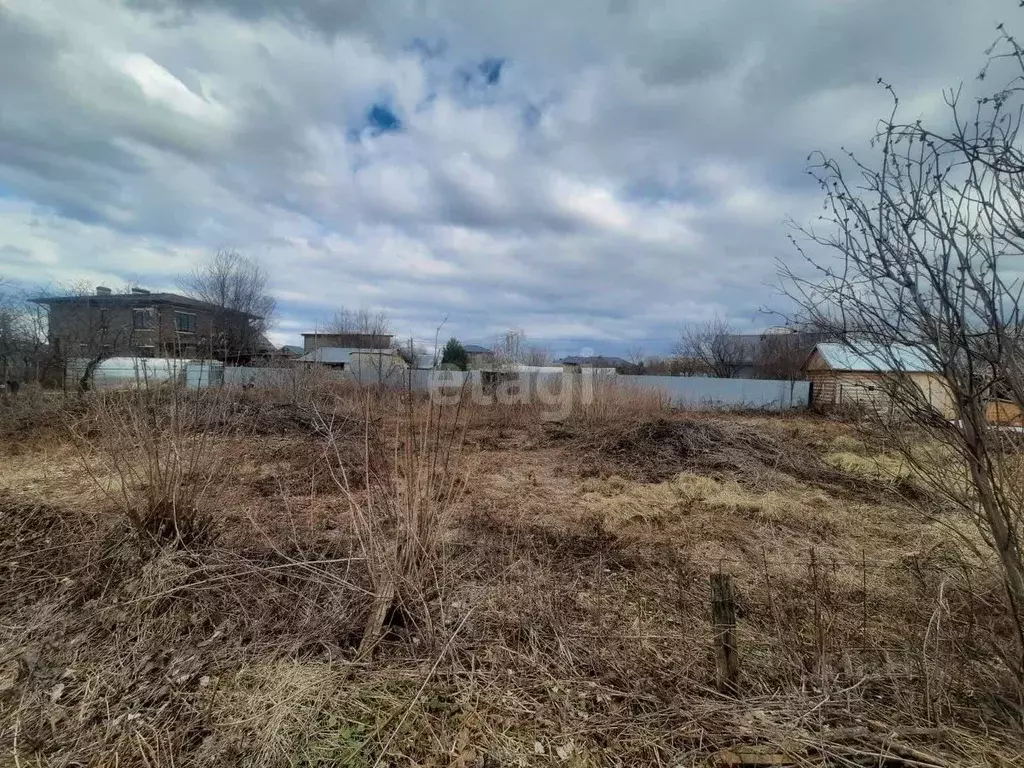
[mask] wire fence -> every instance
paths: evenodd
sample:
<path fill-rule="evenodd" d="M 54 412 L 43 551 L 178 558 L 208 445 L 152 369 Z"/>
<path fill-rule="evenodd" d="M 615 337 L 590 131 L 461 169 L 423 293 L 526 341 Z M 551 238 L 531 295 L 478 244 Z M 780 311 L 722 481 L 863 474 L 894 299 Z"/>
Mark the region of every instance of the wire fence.
<path fill-rule="evenodd" d="M 466 547 L 503 573 L 497 593 L 510 593 L 530 615 L 520 617 L 535 639 L 545 637 L 552 648 L 573 643 L 586 652 L 663 664 L 666 674 L 722 684 L 714 656 L 724 630 L 716 621 L 711 577 L 725 575 L 732 589 L 730 641 L 738 661 L 740 686 L 760 693 L 792 685 L 835 691 L 853 686 L 886 697 L 898 690 L 902 703 L 932 713 L 997 678 L 1003 682 L 1011 678 L 1001 650 L 1011 648 L 1012 632 L 996 570 L 942 551 L 909 553 L 898 558 L 839 557 L 809 549 L 805 558 L 775 557 L 764 551 L 749 556 L 697 562 L 682 552 L 657 564 L 633 562 L 612 548 L 577 553 L 548 551 L 518 540 Z M 493 632 L 521 631 L 499 623 Z"/>

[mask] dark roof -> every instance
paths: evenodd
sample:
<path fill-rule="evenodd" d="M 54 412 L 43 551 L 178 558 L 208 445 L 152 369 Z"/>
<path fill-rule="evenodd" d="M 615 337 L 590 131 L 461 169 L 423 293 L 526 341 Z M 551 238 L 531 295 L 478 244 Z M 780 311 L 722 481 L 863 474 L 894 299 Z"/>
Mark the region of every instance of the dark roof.
<path fill-rule="evenodd" d="M 631 365 L 628 361 L 620 357 L 610 356 L 570 356 L 562 359 L 560 363 L 592 367 L 602 367 L 606 368 L 623 367 Z"/>
<path fill-rule="evenodd" d="M 757 363 L 761 358 L 765 340 L 765 334 L 724 334 L 716 339 L 716 343 L 727 345 L 728 356 L 735 359 L 736 363 L 752 365 Z"/>
<path fill-rule="evenodd" d="M 235 310 L 225 310 L 213 304 L 189 297 L 176 294 L 159 292 L 161 293 L 96 294 L 77 295 L 67 296 L 45 296 L 33 298 L 29 301 L 39 304 L 70 304 L 88 301 L 95 302 L 93 306 L 100 304 L 116 305 L 121 304 L 134 304 L 139 302 L 164 303 L 182 307 L 202 310 L 211 312 L 226 311 L 250 317 L 257 317 L 252 314 Z"/>
<path fill-rule="evenodd" d="M 729 357 L 736 357 L 735 363 L 746 365 L 754 365 L 761 361 L 766 351 L 771 351 L 770 343 L 780 341 L 810 350 L 814 344 L 827 340 L 830 335 L 825 333 L 807 332 L 801 332 L 783 333 L 725 334 L 718 337 L 720 342 L 728 345 Z"/>

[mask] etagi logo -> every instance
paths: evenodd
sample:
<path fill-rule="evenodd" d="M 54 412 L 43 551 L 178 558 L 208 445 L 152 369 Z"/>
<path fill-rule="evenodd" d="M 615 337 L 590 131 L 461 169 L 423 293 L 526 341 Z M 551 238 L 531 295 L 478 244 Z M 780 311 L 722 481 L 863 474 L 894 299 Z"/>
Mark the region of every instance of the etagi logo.
<path fill-rule="evenodd" d="M 569 417 L 575 404 L 588 405 L 594 401 L 596 372 L 592 369 L 569 365 L 563 366 L 561 371 L 543 370 L 538 366 L 522 366 L 511 364 L 488 369 L 470 371 L 438 370 L 431 372 L 429 386 L 431 401 L 438 405 L 455 405 L 465 398 L 478 407 L 540 404 L 542 418 L 556 420 Z M 580 357 L 592 357 L 592 350 L 583 349 Z"/>

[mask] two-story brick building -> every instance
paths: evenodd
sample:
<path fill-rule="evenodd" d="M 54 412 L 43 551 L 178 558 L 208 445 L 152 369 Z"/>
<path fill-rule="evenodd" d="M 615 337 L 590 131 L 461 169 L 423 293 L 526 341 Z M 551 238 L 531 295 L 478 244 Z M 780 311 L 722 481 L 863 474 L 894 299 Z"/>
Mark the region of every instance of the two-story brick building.
<path fill-rule="evenodd" d="M 191 358 L 198 357 L 222 358 L 252 351 L 245 348 L 256 344 L 259 334 L 253 330 L 253 316 L 173 293 L 153 293 L 136 287 L 126 294 L 115 294 L 108 288 L 98 286 L 94 295 L 55 296 L 39 297 L 31 300 L 49 309 L 49 342 L 55 355 L 62 357 L 134 356 Z"/>

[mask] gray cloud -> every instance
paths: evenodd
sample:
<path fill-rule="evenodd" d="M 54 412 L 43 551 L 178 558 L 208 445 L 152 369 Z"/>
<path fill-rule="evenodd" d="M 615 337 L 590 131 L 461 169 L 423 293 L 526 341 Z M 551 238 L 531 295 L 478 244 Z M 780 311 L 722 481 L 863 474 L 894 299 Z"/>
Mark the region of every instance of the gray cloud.
<path fill-rule="evenodd" d="M 108 281 L 136 273 L 157 287 L 172 287 L 175 273 L 218 246 L 232 245 L 265 261 L 282 296 L 282 333 L 313 324 L 340 304 L 385 306 L 404 332 L 430 339 L 439 320 L 450 313 L 448 332 L 483 341 L 512 326 L 561 344 L 598 340 L 616 350 L 638 338 L 653 352 L 661 351 L 680 323 L 718 311 L 753 325 L 758 307 L 770 302 L 774 257 L 789 253 L 782 221 L 814 216 L 819 193 L 801 174 L 807 151 L 865 144 L 888 99 L 874 83 L 881 74 L 895 84 L 913 114 L 941 115 L 941 88 L 974 75 L 1008 2 L 961 3 L 797 0 L 776 3 L 540 2 L 486 4 L 462 0 L 376 0 L 368 2 L 237 0 L 85 0 L 58 10 L 27 0 L 8 0 L 0 19 L 0 227 L 17 256 L 0 265 L 22 282 L 85 278 Z M 386 105 L 401 123 L 399 132 L 366 131 L 373 105 Z M 504 60 L 499 72 L 479 68 L 489 58 Z"/>

